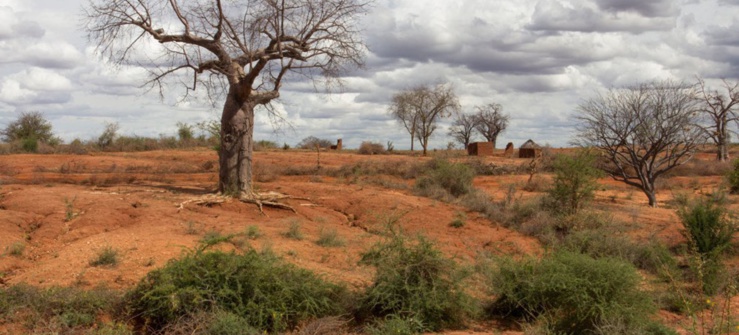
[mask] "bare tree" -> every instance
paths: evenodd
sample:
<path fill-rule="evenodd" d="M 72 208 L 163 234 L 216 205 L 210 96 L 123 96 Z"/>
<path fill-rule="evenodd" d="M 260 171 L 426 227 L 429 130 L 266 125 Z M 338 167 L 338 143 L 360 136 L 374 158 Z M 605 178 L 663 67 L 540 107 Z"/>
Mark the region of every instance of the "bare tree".
<path fill-rule="evenodd" d="M 697 103 L 692 87 L 669 81 L 646 83 L 620 89 L 611 89 L 607 93 L 588 100 L 579 105 L 576 117 L 578 121 L 576 144 L 589 147 L 594 147 L 601 150 L 607 162 L 602 166 L 603 170 L 615 179 L 642 190 L 648 198 L 649 206 L 656 207 L 656 181 L 661 175 L 691 159 L 698 147 L 704 143 L 703 131 L 696 126 Z"/>
<path fill-rule="evenodd" d="M 698 78 L 698 84 L 699 90 L 698 98 L 701 102 L 700 107 L 700 113 L 708 125 L 703 127 L 706 134 L 716 146 L 717 150 L 717 160 L 726 162 L 729 158 L 729 153 L 730 133 L 729 128 L 730 124 L 739 121 L 739 115 L 737 115 L 737 108 L 739 105 L 739 82 L 731 83 L 725 80 L 723 82 L 724 94 L 716 90 L 707 90 L 703 79 Z"/>
<path fill-rule="evenodd" d="M 88 37 L 102 55 L 118 65 L 138 65 L 150 71 L 151 77 L 147 84 L 165 94 L 166 83 L 174 82 L 185 88 L 185 98 L 200 85 L 206 89 L 212 99 L 225 96 L 220 126 L 219 175 L 219 192 L 259 202 L 259 196 L 252 191 L 252 168 L 254 111 L 257 106 L 266 106 L 279 97 L 282 84 L 290 78 L 330 84 L 335 82 L 343 71 L 350 67 L 361 66 L 365 48 L 356 25 L 357 16 L 365 12 L 368 4 L 362 0 L 263 0 L 241 1 L 201 0 L 148 0 L 122 1 L 90 0 L 85 9 Z"/>
<path fill-rule="evenodd" d="M 450 84 L 438 84 L 434 86 L 423 85 L 400 92 L 393 96 L 393 100 L 390 109 L 390 113 L 410 132 L 412 139 L 415 137 L 423 147 L 423 155 L 427 155 L 428 143 L 429 139 L 433 133 L 437 128 L 437 122 L 441 118 L 450 116 L 453 112 L 457 112 L 460 107 L 457 97 Z"/>
<path fill-rule="evenodd" d="M 411 140 L 411 145 L 410 150 L 414 152 L 414 146 L 416 131 L 416 124 L 418 120 L 418 115 L 408 101 L 413 100 L 413 94 L 412 90 L 405 90 L 392 96 L 392 102 L 389 111 L 390 115 L 394 118 L 409 132 Z"/>
<path fill-rule="evenodd" d="M 473 137 L 476 124 L 476 118 L 472 115 L 463 113 L 459 113 L 455 118 L 449 130 L 449 135 L 455 140 L 463 145 L 465 150 L 466 150 Z"/>
<path fill-rule="evenodd" d="M 502 111 L 502 105 L 495 103 L 491 103 L 484 106 L 476 106 L 477 113 L 475 115 L 475 129 L 495 147 L 498 135 L 503 132 L 507 128 L 509 120 L 509 115 L 504 114 Z"/>

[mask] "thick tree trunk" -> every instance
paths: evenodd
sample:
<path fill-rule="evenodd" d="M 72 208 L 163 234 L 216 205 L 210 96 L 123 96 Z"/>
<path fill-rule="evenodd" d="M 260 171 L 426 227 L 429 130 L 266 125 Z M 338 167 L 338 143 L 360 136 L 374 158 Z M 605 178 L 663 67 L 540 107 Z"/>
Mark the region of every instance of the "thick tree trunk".
<path fill-rule="evenodd" d="M 725 136 L 723 136 L 719 138 L 717 145 L 717 160 L 720 161 L 728 161 L 729 159 L 728 144 Z"/>
<path fill-rule="evenodd" d="M 644 192 L 647 196 L 648 198 L 649 206 L 655 208 L 657 207 L 657 203 L 656 196 L 655 192 L 653 191 L 644 190 Z"/>
<path fill-rule="evenodd" d="M 234 94 L 229 94 L 223 109 L 221 121 L 221 145 L 219 153 L 219 160 L 220 166 L 218 191 L 224 194 L 248 198 L 253 198 L 252 185 L 252 165 L 254 118 L 254 102 L 238 102 Z"/>

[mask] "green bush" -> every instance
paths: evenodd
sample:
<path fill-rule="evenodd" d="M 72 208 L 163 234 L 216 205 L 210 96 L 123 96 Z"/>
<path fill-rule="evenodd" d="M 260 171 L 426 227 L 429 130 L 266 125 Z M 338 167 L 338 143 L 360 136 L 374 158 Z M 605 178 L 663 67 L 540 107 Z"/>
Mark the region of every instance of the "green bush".
<path fill-rule="evenodd" d="M 375 323 L 367 328 L 366 332 L 370 335 L 385 335 L 389 334 L 398 335 L 412 335 L 421 333 L 424 329 L 423 325 L 418 320 L 410 318 L 405 318 L 394 314 L 388 316 L 384 319 Z"/>
<path fill-rule="evenodd" d="M 344 310 L 342 305 L 346 292 L 344 287 L 326 282 L 310 272 L 285 263 L 271 253 L 259 253 L 251 249 L 242 254 L 228 253 L 217 251 L 199 251 L 187 254 L 179 259 L 171 261 L 163 268 L 150 272 L 126 297 L 129 313 L 138 322 L 154 329 L 159 329 L 180 318 L 199 312 L 216 310 L 231 313 L 244 319 L 246 325 L 269 332 L 281 331 L 295 327 L 301 321 L 322 316 L 339 314 Z"/>
<path fill-rule="evenodd" d="M 691 246 L 705 259 L 717 258 L 721 253 L 730 246 L 734 233 L 738 230 L 733 221 L 729 218 L 725 204 L 725 197 L 721 194 L 715 194 L 710 197 L 697 199 L 691 203 L 684 203 L 678 210 L 678 214 L 685 229 L 683 233 L 688 240 Z"/>
<path fill-rule="evenodd" d="M 105 313 L 109 314 L 113 312 L 120 300 L 120 296 L 117 292 L 101 288 L 90 290 L 54 287 L 44 289 L 25 285 L 16 285 L 0 290 L 0 314 L 6 320 L 25 324 L 31 330 L 36 326 L 52 327 L 60 330 L 60 333 L 73 333 L 72 329 L 88 328 L 95 324 L 98 315 Z"/>
<path fill-rule="evenodd" d="M 360 264 L 377 267 L 373 283 L 365 292 L 355 314 L 358 320 L 395 316 L 421 324 L 424 331 L 436 331 L 446 328 L 461 327 L 466 316 L 474 311 L 471 298 L 463 292 L 462 280 L 468 275 L 459 269 L 455 262 L 446 258 L 425 238 L 419 237 L 411 241 L 398 233 L 393 233 L 388 239 L 375 245 L 363 255 Z"/>
<path fill-rule="evenodd" d="M 328 229 L 324 227 L 320 227 L 319 236 L 316 242 L 317 245 L 325 247 L 340 247 L 345 245 L 346 241 L 338 235 L 337 229 Z"/>
<path fill-rule="evenodd" d="M 464 164 L 453 163 L 442 159 L 435 159 L 428 162 L 428 170 L 425 175 L 417 179 L 415 186 L 416 192 L 421 195 L 441 200 L 447 200 L 451 195 L 451 198 L 457 198 L 473 191 L 472 182 L 475 175 L 473 170 L 468 166 Z"/>
<path fill-rule="evenodd" d="M 27 137 L 29 138 L 25 138 L 21 139 L 21 147 L 24 152 L 33 153 L 37 152 L 38 150 L 38 140 L 34 137 Z"/>
<path fill-rule="evenodd" d="M 727 175 L 726 174 L 726 179 L 729 185 L 729 191 L 731 194 L 735 194 L 739 193 L 739 159 L 738 159 L 733 162 L 733 169 L 729 171 Z"/>
<path fill-rule="evenodd" d="M 582 208 L 585 202 L 593 198 L 594 192 L 597 188 L 597 179 L 603 174 L 600 170 L 596 168 L 595 164 L 597 157 L 591 152 L 587 150 L 580 150 L 573 156 L 560 154 L 555 157 L 553 164 L 554 175 L 552 188 L 548 190 L 548 194 L 550 201 L 551 209 L 555 212 L 567 214 L 575 214 Z"/>
<path fill-rule="evenodd" d="M 532 259 L 516 261 L 511 258 L 498 259 L 496 271 L 491 272 L 489 280 L 493 292 L 497 298 L 488 310 L 491 315 L 507 317 L 516 316 L 532 321 L 544 322 L 556 332 L 567 334 L 585 334 L 593 332 L 600 327 L 617 322 L 631 329 L 643 329 L 648 323 L 648 316 L 654 310 L 654 306 L 646 294 L 639 289 L 641 277 L 633 266 L 620 260 L 609 258 L 594 259 L 586 255 L 567 252 L 556 252 L 540 260 Z"/>
<path fill-rule="evenodd" d="M 94 258 L 90 260 L 89 264 L 92 266 L 114 266 L 118 264 L 118 251 L 110 246 L 107 246 L 100 249 L 96 254 Z"/>

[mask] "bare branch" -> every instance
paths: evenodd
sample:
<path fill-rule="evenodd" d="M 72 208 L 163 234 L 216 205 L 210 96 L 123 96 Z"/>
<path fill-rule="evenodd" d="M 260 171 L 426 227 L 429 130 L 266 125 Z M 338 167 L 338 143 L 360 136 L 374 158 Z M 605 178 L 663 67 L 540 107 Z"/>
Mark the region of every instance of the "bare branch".
<path fill-rule="evenodd" d="M 600 149 L 607 163 L 602 168 L 615 179 L 639 188 L 648 196 L 650 206 L 656 206 L 655 189 L 655 182 L 661 175 L 691 159 L 698 147 L 704 143 L 704 137 L 700 128 L 695 126 L 697 111 L 695 95 L 692 88 L 683 84 L 667 81 L 647 83 L 621 89 L 612 89 L 605 94 L 585 101 L 578 108 L 577 144 Z"/>

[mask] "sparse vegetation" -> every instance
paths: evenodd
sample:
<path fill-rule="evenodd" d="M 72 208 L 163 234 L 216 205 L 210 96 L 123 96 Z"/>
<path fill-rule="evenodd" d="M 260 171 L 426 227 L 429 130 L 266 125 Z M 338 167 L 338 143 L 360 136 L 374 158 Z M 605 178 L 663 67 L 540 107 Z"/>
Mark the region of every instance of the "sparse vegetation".
<path fill-rule="evenodd" d="M 10 246 L 6 247 L 6 253 L 12 256 L 18 257 L 22 256 L 25 250 L 26 245 L 22 242 L 18 241 L 13 243 Z"/>
<path fill-rule="evenodd" d="M 339 236 L 337 230 L 332 228 L 321 227 L 319 231 L 319 236 L 317 240 L 316 239 L 316 244 L 325 247 L 339 247 L 343 246 L 347 243 L 343 238 Z"/>
<path fill-rule="evenodd" d="M 450 200 L 462 196 L 471 192 L 473 188 L 472 183 L 474 176 L 473 170 L 466 165 L 458 163 L 454 163 L 441 159 L 435 159 L 428 162 L 428 172 L 423 176 L 417 179 L 415 186 L 415 191 L 420 195 L 440 200 Z"/>
<path fill-rule="evenodd" d="M 117 250 L 110 246 L 106 246 L 99 249 L 96 253 L 94 257 L 89 261 L 89 265 L 96 267 L 105 266 L 109 266 L 111 267 L 117 265 L 119 261 L 119 255 Z"/>
<path fill-rule="evenodd" d="M 283 235 L 291 239 L 298 240 L 302 240 L 304 237 L 301 228 L 300 222 L 296 220 L 290 220 L 289 223 L 288 230 Z"/>
<path fill-rule="evenodd" d="M 373 142 L 367 141 L 363 141 L 360 145 L 357 151 L 357 153 L 364 155 L 373 155 L 386 153 L 386 150 L 384 146 L 380 143 Z"/>

